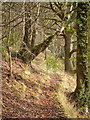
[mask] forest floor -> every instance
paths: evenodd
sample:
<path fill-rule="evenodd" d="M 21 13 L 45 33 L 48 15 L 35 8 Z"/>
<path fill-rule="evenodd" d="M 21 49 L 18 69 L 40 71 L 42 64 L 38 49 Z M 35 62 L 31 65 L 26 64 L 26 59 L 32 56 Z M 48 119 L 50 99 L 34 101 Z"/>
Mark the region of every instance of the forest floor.
<path fill-rule="evenodd" d="M 71 91 L 72 86 L 75 86 L 75 82 L 70 82 L 70 81 L 72 78 L 65 76 L 65 74 L 54 72 L 49 72 L 46 68 L 46 71 L 43 66 L 45 66 L 42 64 L 41 66 L 42 61 L 40 57 L 39 57 L 33 62 L 32 66 L 36 69 L 34 70 L 30 69 L 30 67 L 26 64 L 22 62 L 22 60 L 16 58 L 12 58 L 13 62 L 12 63 L 12 69 L 13 77 L 10 77 L 9 65 L 7 61 L 4 59 L 3 58 L 2 69 L 2 101 L 3 99 L 2 107 L 3 105 L 2 117 L 7 118 L 67 118 L 68 115 L 67 114 L 63 105 L 63 101 L 62 104 L 58 101 L 56 96 L 57 96 L 56 92 L 60 86 L 60 84 L 63 89 L 63 91 L 67 92 Z M 59 99 L 64 99 L 62 93 L 60 97 L 59 95 Z M 74 113 L 74 109 L 69 111 L 73 111 Z M 67 82 L 64 80 L 67 79 Z M 68 91 L 68 87 L 70 88 Z M 62 72 L 62 67 L 61 70 Z"/>

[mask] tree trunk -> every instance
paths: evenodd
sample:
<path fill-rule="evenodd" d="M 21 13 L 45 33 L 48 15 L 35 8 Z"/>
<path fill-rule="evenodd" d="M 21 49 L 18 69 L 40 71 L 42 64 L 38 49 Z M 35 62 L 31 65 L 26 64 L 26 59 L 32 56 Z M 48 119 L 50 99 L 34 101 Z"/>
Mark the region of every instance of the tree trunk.
<path fill-rule="evenodd" d="M 28 62 L 31 63 L 31 61 L 35 59 L 36 55 L 37 56 L 47 48 L 52 40 L 56 34 L 57 32 L 55 34 L 50 36 L 45 40 L 37 45 L 35 45 L 32 49 L 28 49 L 26 46 L 24 53 L 23 52 L 19 52 L 18 56 L 16 57 L 23 59 L 24 62 Z"/>
<path fill-rule="evenodd" d="M 12 71 L 12 60 L 11 55 L 11 51 L 9 46 L 7 46 L 7 50 L 9 57 L 9 63 L 10 73 L 10 77 L 12 77 L 13 76 Z"/>
<path fill-rule="evenodd" d="M 27 51 L 30 51 L 31 47 L 30 41 L 31 43 L 30 39 L 31 35 L 31 10 L 29 9 L 31 5 L 31 3 L 23 2 L 23 13 L 24 11 L 23 21 L 24 25 L 23 23 L 23 42 L 21 46 L 21 50 L 20 48 L 19 53 L 17 56 L 18 57 L 23 58 L 24 61 L 27 61 L 28 60 L 28 56 Z"/>
<path fill-rule="evenodd" d="M 31 41 L 30 48 L 33 48 L 35 43 L 36 35 L 36 30 L 35 23 L 34 23 L 32 31 L 32 37 Z"/>
<path fill-rule="evenodd" d="M 77 69 L 77 84 L 75 92 L 76 96 L 77 97 L 79 102 L 81 102 L 79 103 L 83 105 L 87 104 L 88 100 L 87 101 L 88 97 L 88 91 L 87 93 L 89 86 L 88 87 L 89 83 L 88 79 L 87 64 L 87 4 L 89 3 L 78 3 L 77 14 L 77 61 L 76 65 Z"/>
<path fill-rule="evenodd" d="M 56 34 L 55 32 L 55 34 L 50 36 L 45 40 L 32 48 L 31 51 L 31 55 L 29 57 L 29 61 L 32 61 L 35 57 L 46 49 L 49 45 Z"/>
<path fill-rule="evenodd" d="M 7 50 L 9 57 L 9 65 L 10 73 L 10 77 L 12 77 L 13 76 L 12 71 L 12 63 L 11 52 L 10 47 L 11 35 L 11 24 L 9 24 L 8 28 L 9 32 L 8 35 L 8 39 Z M 12 3 L 10 3 L 9 14 L 8 18 L 10 22 L 11 18 L 11 9 Z"/>
<path fill-rule="evenodd" d="M 70 33 L 65 30 L 64 39 L 65 37 L 65 72 L 70 73 L 72 73 L 72 65 L 70 59 L 70 50 L 71 42 L 71 38 Z"/>
<path fill-rule="evenodd" d="M 23 32 L 24 36 L 23 41 L 24 42 L 23 47 L 25 47 L 25 43 L 27 47 L 30 48 L 30 42 L 31 28 L 31 13 L 29 9 L 28 10 L 28 5 L 30 7 L 30 3 L 28 4 L 26 2 L 23 4 L 24 8 L 24 13 L 25 11 L 24 15 L 24 19 L 23 17 L 24 21 L 24 34 Z"/>

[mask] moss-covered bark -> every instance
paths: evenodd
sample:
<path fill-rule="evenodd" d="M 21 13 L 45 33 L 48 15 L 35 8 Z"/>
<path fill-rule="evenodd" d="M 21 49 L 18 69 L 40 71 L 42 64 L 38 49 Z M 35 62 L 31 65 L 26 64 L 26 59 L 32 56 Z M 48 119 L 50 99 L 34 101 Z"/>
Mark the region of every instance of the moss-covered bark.
<path fill-rule="evenodd" d="M 87 93 L 88 89 L 89 85 L 88 87 L 88 81 L 89 83 L 88 79 L 87 64 L 87 11 L 88 3 L 85 3 L 82 2 L 78 3 L 77 18 L 77 86 L 75 92 L 76 95 L 80 103 L 80 104 L 84 105 L 87 104 L 88 100 L 87 102 L 88 98 Z"/>
<path fill-rule="evenodd" d="M 28 49 L 28 48 L 25 44 L 25 47 L 20 51 L 18 56 L 24 60 L 26 62 L 32 62 L 30 61 L 34 60 L 35 57 L 42 52 L 47 48 L 54 37 L 56 33 L 55 34 L 50 36 L 45 40 L 37 45 L 30 49 Z"/>

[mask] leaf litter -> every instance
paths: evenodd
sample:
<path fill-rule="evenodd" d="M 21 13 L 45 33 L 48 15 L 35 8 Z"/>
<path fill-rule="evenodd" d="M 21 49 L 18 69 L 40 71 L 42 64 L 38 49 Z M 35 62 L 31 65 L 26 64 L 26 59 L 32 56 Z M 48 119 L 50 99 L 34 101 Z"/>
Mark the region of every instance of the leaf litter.
<path fill-rule="evenodd" d="M 8 62 L 3 59 L 2 68 L 2 101 L 3 99 L 2 108 L 3 106 L 2 113 L 2 117 L 17 118 L 55 118 L 64 118 L 65 116 L 62 106 L 61 108 L 57 107 L 58 105 L 57 101 L 55 97 L 54 89 L 57 87 L 57 83 L 61 82 L 60 81 L 60 78 L 58 74 L 55 73 L 51 74 L 48 73 L 42 69 L 39 70 L 45 73 L 43 74 L 39 74 L 35 72 L 32 72 L 29 67 L 25 64 L 19 59 L 15 58 L 11 58 L 13 59 L 13 68 L 12 66 L 13 77 L 10 77 L 9 72 L 9 67 Z M 22 68 L 25 68 L 26 70 L 25 72 Z M 29 71 L 27 75 L 26 71 Z M 20 67 L 21 66 L 23 67 Z M 39 67 L 40 69 L 40 66 Z M 50 77 L 47 77 L 48 76 Z"/>

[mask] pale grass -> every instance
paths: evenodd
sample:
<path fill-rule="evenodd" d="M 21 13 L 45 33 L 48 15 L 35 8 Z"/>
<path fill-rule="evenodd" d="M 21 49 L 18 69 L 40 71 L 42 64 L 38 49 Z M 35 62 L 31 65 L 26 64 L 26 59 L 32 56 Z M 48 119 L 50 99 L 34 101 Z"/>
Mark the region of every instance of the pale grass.
<path fill-rule="evenodd" d="M 61 72 L 59 73 L 62 81 L 61 85 L 62 85 L 63 90 L 65 90 L 65 92 L 74 92 L 76 87 L 76 76 L 73 76 L 64 72 Z"/>
<path fill-rule="evenodd" d="M 74 104 L 70 103 L 68 100 L 68 99 L 64 93 L 62 89 L 58 89 L 57 94 L 56 92 L 57 99 L 60 104 L 60 106 L 61 104 L 63 108 L 65 113 L 66 117 L 71 118 L 75 118 L 79 117 L 79 112 L 78 111 L 74 106 Z"/>
<path fill-rule="evenodd" d="M 56 90 L 56 94 L 55 92 L 57 99 L 57 100 L 60 104 L 64 110 L 65 114 L 67 117 L 68 118 L 83 118 L 87 116 L 82 115 L 84 116 L 80 115 L 79 111 L 80 113 L 80 109 L 76 107 L 75 102 L 72 101 L 71 98 L 67 97 L 66 94 L 70 93 L 75 91 L 76 85 L 76 76 L 73 76 L 60 71 L 60 73 L 59 73 L 61 77 L 62 82 L 60 83 L 59 84 L 58 88 Z M 71 101 L 73 102 L 70 102 Z"/>
<path fill-rule="evenodd" d="M 69 98 L 65 95 L 71 92 L 74 92 L 76 85 L 76 83 L 75 76 L 72 76 L 61 71 L 57 73 L 60 74 L 60 75 L 62 82 L 60 83 L 58 88 L 57 89 L 56 95 L 57 99 L 57 100 L 62 106 L 64 110 L 65 114 L 68 118 L 78 118 L 79 116 L 82 117 L 79 115 L 79 111 L 78 111 L 76 107 L 75 109 L 74 103 L 70 103 Z"/>

